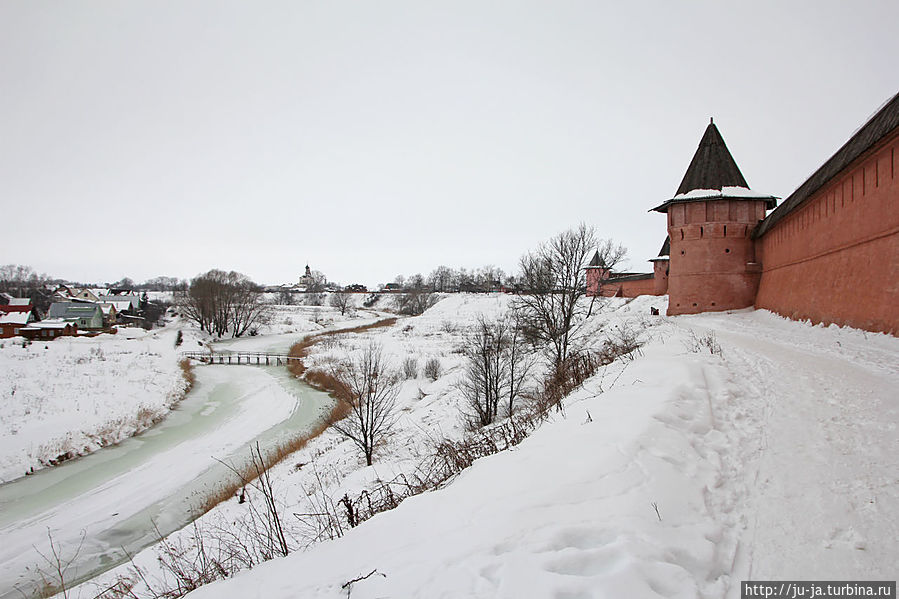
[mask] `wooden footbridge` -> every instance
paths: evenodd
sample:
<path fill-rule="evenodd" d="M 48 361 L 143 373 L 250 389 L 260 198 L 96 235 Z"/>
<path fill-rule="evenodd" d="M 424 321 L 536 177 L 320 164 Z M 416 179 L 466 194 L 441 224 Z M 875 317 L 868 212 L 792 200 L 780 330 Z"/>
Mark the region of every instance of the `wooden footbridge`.
<path fill-rule="evenodd" d="M 186 358 L 197 360 L 205 364 L 244 365 L 256 365 L 265 366 L 272 365 L 277 366 L 286 365 L 293 361 L 300 361 L 299 357 L 291 356 L 284 354 L 263 353 L 255 352 L 226 352 L 220 353 L 198 352 L 185 352 L 180 355 Z"/>

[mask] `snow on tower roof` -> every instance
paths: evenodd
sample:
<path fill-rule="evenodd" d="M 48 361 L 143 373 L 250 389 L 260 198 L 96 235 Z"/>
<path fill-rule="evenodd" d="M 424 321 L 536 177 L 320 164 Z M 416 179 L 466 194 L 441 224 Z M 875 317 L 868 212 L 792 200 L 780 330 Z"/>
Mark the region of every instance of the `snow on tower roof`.
<path fill-rule="evenodd" d="M 651 210 L 667 213 L 668 206 L 675 203 L 733 198 L 748 199 L 766 199 L 769 208 L 774 208 L 777 199 L 772 195 L 754 191 L 750 188 L 729 151 L 713 120 L 708 125 L 690 164 L 674 197 Z"/>
<path fill-rule="evenodd" d="M 724 187 L 749 187 L 727 147 L 717 128 L 712 121 L 707 127 L 691 162 L 675 195 L 683 194 L 698 189 L 715 189 L 720 190 Z"/>

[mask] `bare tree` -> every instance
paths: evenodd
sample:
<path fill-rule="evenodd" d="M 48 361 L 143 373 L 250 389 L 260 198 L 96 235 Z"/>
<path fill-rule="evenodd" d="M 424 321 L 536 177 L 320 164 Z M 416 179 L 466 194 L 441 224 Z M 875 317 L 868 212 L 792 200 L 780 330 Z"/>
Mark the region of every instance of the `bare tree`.
<path fill-rule="evenodd" d="M 345 403 L 351 412 L 349 416 L 331 425 L 334 430 L 355 443 L 365 456 L 367 465 L 372 465 L 375 448 L 390 431 L 396 420 L 396 401 L 400 388 L 400 377 L 390 369 L 383 357 L 382 347 L 372 342 L 358 355 L 342 362 L 333 369 L 332 375 L 339 383 L 339 389 L 336 394 L 337 400 Z"/>
<path fill-rule="evenodd" d="M 287 305 L 289 306 L 294 304 L 294 300 L 293 293 L 289 290 L 283 289 L 278 292 L 278 304 L 283 305 Z"/>
<path fill-rule="evenodd" d="M 507 401 L 508 415 L 513 417 L 516 400 L 523 395 L 530 375 L 536 363 L 536 359 L 531 348 L 527 342 L 522 323 L 513 311 L 508 328 L 508 340 L 505 359 L 508 364 L 508 383 L 506 397 Z"/>
<path fill-rule="evenodd" d="M 448 267 L 441 265 L 429 274 L 427 281 L 428 285 L 435 291 L 440 292 L 449 292 L 453 290 L 453 280 L 455 275 L 452 270 Z"/>
<path fill-rule="evenodd" d="M 417 316 L 423 313 L 439 301 L 439 297 L 435 294 L 425 289 L 415 289 L 396 296 L 397 311 L 404 315 Z"/>
<path fill-rule="evenodd" d="M 463 352 L 466 359 L 466 365 L 461 384 L 461 388 L 472 423 L 479 426 L 485 426 L 495 421 L 499 414 L 499 406 L 505 402 L 510 416 L 514 413 L 515 400 L 521 395 L 533 362 L 516 321 L 509 318 L 489 322 L 482 314 L 478 319 L 466 339 Z"/>
<path fill-rule="evenodd" d="M 232 271 L 211 270 L 192 280 L 187 293 L 181 300 L 181 309 L 186 316 L 197 323 L 200 329 L 221 337 L 230 331 L 232 337 L 240 337 L 255 325 L 263 321 L 268 314 L 270 306 L 264 302 L 259 287 L 245 275 Z"/>
<path fill-rule="evenodd" d="M 625 251 L 623 247 L 607 241 L 597 242 L 594 229 L 582 223 L 576 228 L 560 233 L 521 258 L 520 265 L 521 274 L 519 281 L 523 293 L 517 297 L 513 306 L 530 338 L 547 348 L 552 365 L 556 370 L 563 364 L 576 337 L 586 311 L 584 305 L 579 301 L 586 293 L 586 266 L 594 251 L 601 249 L 606 255 L 601 257 L 609 269 L 623 258 Z"/>
<path fill-rule="evenodd" d="M 330 306 L 338 309 L 341 315 L 344 315 L 352 308 L 352 304 L 351 300 L 352 294 L 344 289 L 330 294 L 329 301 Z"/>
<path fill-rule="evenodd" d="M 324 292 L 309 292 L 305 294 L 304 302 L 306 306 L 320 306 L 323 304 L 324 296 Z"/>

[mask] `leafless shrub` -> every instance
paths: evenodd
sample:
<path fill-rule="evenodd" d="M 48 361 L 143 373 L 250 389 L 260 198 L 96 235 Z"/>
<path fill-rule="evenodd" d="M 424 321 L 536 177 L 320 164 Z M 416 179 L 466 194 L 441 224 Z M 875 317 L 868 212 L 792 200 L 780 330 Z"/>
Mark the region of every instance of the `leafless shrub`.
<path fill-rule="evenodd" d="M 67 578 L 69 568 L 79 555 L 84 543 L 86 533 L 82 531 L 79 544 L 71 554 L 67 556 L 63 554 L 62 550 L 53 539 L 52 534 L 48 528 L 47 533 L 49 549 L 45 551 L 34 548 L 43 561 L 43 563 L 35 567 L 34 571 L 37 578 L 36 582 L 36 588 L 29 589 L 31 593 L 41 597 L 61 596 L 65 599 L 69 597 L 69 590 Z M 13 587 L 24 596 L 28 596 L 25 591 L 17 586 Z"/>
<path fill-rule="evenodd" d="M 304 303 L 308 306 L 321 306 L 324 301 L 324 294 L 320 292 L 311 292 L 305 294 Z"/>
<path fill-rule="evenodd" d="M 721 355 L 722 351 L 721 347 L 714 332 L 710 330 L 698 337 L 691 329 L 689 339 L 685 341 L 685 345 L 688 350 L 693 353 L 701 353 L 707 350 L 710 354 L 717 355 Z"/>
<path fill-rule="evenodd" d="M 306 512 L 293 512 L 299 526 L 299 536 L 304 547 L 308 547 L 324 540 L 332 540 L 343 536 L 345 529 L 338 507 L 343 500 L 337 500 L 327 491 L 328 483 L 325 475 L 321 472 L 313 460 L 312 464 L 314 476 L 313 480 L 304 487 L 308 508 Z"/>
<path fill-rule="evenodd" d="M 642 336 L 642 331 L 629 322 L 626 321 L 615 327 L 610 335 L 604 342 L 601 354 L 604 354 L 600 361 L 605 361 L 609 363 L 618 357 L 631 360 L 637 355 L 643 356 L 641 348 L 645 342 Z"/>
<path fill-rule="evenodd" d="M 527 350 L 520 327 L 514 319 L 507 318 L 492 322 L 481 316 L 465 340 L 464 353 L 466 360 L 465 374 L 461 380 L 461 390 L 466 402 L 470 423 L 479 426 L 489 425 L 497 418 L 501 404 L 505 406 L 510 416 L 514 411 L 515 402 L 521 395 L 530 370 L 534 362 L 533 357 Z"/>
<path fill-rule="evenodd" d="M 439 358 L 433 357 L 429 358 L 425 364 L 423 372 L 426 377 L 432 381 L 436 381 L 439 377 L 441 373 L 441 364 Z"/>
<path fill-rule="evenodd" d="M 240 480 L 243 489 L 252 489 L 251 497 L 255 495 L 260 498 L 259 502 L 247 500 L 249 521 L 246 531 L 263 559 L 289 555 L 290 549 L 285 532 L 280 508 L 269 472 L 269 467 L 258 442 L 251 448 L 249 468 L 238 468 L 223 462 Z"/>
<path fill-rule="evenodd" d="M 416 379 L 418 376 L 419 367 L 417 358 L 412 357 L 407 357 L 402 364 L 402 375 L 405 380 Z"/>
<path fill-rule="evenodd" d="M 395 301 L 397 306 L 397 310 L 400 314 L 412 316 L 417 316 L 423 313 L 439 301 L 439 296 L 427 290 L 421 289 L 414 289 L 402 294 L 397 295 Z"/>
<path fill-rule="evenodd" d="M 231 566 L 231 556 L 220 543 L 217 554 L 211 553 L 209 538 L 195 521 L 192 527 L 192 536 L 186 540 L 181 536 L 177 536 L 175 540 L 166 539 L 160 534 L 157 559 L 167 581 L 172 581 L 157 590 L 150 589 L 153 595 L 172 599 L 182 597 L 203 585 L 228 577 L 239 569 Z"/>
<path fill-rule="evenodd" d="M 542 387 L 536 398 L 538 404 L 547 409 L 554 407 L 561 409 L 563 399 L 582 385 L 585 380 L 593 376 L 600 367 L 606 366 L 618 359 L 631 360 L 645 342 L 641 339 L 639 331 L 628 325 L 620 325 L 604 340 L 600 349 L 593 351 L 584 351 L 570 354 L 561 364 L 551 370 L 543 382 Z"/>
<path fill-rule="evenodd" d="M 394 508 L 408 497 L 438 488 L 446 483 L 459 473 L 473 464 L 475 460 L 511 448 L 525 439 L 547 416 L 547 412 L 530 408 L 520 410 L 512 417 L 489 426 L 478 428 L 459 440 L 446 439 L 432 440 L 415 473 L 409 476 L 402 474 L 389 481 L 378 480 L 372 486 L 353 496 L 345 493 L 338 503 L 342 511 L 343 520 L 348 528 L 354 527 L 377 514 Z"/>

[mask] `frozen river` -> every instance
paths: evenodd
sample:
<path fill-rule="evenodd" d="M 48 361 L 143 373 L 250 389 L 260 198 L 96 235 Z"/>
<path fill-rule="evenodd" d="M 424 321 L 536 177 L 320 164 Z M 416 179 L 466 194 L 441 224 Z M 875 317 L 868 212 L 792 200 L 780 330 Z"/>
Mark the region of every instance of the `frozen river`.
<path fill-rule="evenodd" d="M 195 388 L 161 424 L 118 445 L 0 486 L 0 599 L 32 595 L 38 567 L 47 570 L 51 567 L 37 552 L 50 556 L 48 533 L 66 561 L 81 546 L 78 557 L 66 572 L 66 585 L 95 576 L 158 540 L 158 533 L 165 535 L 191 522 L 205 496 L 229 473 L 217 460 L 243 461 L 257 440 L 264 449 L 309 428 L 331 405 L 328 396 L 292 378 L 283 367 L 227 366 L 197 366 Z M 279 346 L 297 340 L 279 339 Z"/>

